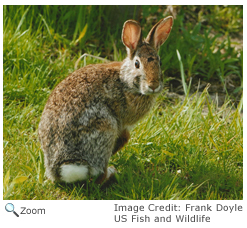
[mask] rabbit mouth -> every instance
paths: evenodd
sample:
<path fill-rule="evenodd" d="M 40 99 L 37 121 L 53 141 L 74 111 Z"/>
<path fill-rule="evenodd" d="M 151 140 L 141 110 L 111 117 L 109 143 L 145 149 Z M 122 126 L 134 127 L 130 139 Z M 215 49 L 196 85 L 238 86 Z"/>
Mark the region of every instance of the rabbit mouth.
<path fill-rule="evenodd" d="M 147 81 L 145 80 L 142 81 L 141 78 L 143 76 L 139 75 L 135 77 L 133 81 L 133 85 L 141 94 L 146 95 L 150 95 L 160 93 L 162 89 L 162 87 L 161 83 L 157 82 L 156 82 L 154 86 L 154 83 L 147 83 Z"/>
<path fill-rule="evenodd" d="M 162 86 L 161 82 L 156 88 L 155 86 L 155 88 L 147 84 L 143 86 L 142 90 L 141 88 L 141 93 L 144 95 L 155 95 L 161 92 L 163 87 Z"/>

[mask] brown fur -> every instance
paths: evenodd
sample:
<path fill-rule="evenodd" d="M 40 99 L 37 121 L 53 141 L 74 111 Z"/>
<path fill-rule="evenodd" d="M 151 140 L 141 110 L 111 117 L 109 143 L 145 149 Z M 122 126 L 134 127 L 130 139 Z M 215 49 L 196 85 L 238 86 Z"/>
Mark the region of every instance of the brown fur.
<path fill-rule="evenodd" d="M 123 41 L 127 49 L 128 57 L 122 62 L 114 62 L 106 64 L 101 64 L 89 65 L 75 71 L 66 78 L 54 89 L 49 98 L 44 109 L 39 126 L 39 137 L 45 158 L 46 172 L 48 177 L 53 180 L 60 181 L 61 177 L 61 172 L 60 168 L 62 164 L 85 164 L 89 171 L 92 170 L 102 173 L 99 177 L 98 182 L 102 183 L 106 177 L 114 174 L 107 175 L 107 169 L 109 158 L 123 147 L 127 143 L 130 138 L 129 129 L 138 121 L 145 116 L 152 107 L 157 96 L 163 89 L 161 69 L 159 63 L 160 61 L 155 44 L 161 45 L 159 40 L 149 40 L 153 37 L 157 37 L 163 41 L 168 37 L 166 32 L 171 29 L 172 18 L 170 17 L 163 20 L 156 26 L 163 34 L 157 33 L 156 29 L 152 29 L 152 35 L 142 43 L 141 29 L 138 23 L 132 20 L 125 22 L 123 30 Z"/>

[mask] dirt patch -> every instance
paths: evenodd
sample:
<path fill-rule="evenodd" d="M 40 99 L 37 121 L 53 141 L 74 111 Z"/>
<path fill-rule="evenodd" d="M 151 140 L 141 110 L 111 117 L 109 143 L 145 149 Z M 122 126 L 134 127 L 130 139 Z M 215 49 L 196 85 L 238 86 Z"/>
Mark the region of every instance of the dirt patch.
<path fill-rule="evenodd" d="M 208 92 L 212 100 L 213 101 L 219 105 L 217 106 L 222 106 L 226 100 L 230 98 L 234 105 L 237 106 L 241 98 L 242 92 L 242 90 L 238 91 L 240 92 L 235 92 L 235 91 L 237 87 L 238 89 L 239 85 L 238 79 L 236 75 L 229 75 L 226 79 L 224 83 L 225 83 L 225 87 L 220 81 L 215 81 L 211 83 L 210 82 L 210 87 L 208 88 Z M 168 93 L 168 97 L 180 98 L 184 97 L 184 92 L 181 80 L 179 79 L 174 79 L 169 82 L 168 86 L 169 88 Z M 201 93 L 209 83 L 208 82 L 199 80 L 195 78 L 195 79 L 192 80 L 192 84 L 190 90 L 190 95 L 194 94 L 196 92 Z"/>

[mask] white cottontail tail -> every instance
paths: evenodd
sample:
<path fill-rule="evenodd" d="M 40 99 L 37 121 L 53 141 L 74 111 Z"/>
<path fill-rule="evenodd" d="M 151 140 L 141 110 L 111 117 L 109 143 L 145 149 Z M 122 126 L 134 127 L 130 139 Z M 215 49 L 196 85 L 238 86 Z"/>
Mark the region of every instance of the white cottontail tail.
<path fill-rule="evenodd" d="M 98 176 L 97 182 L 101 183 L 105 180 L 109 179 L 117 170 L 113 167 L 108 167 L 109 158 L 124 146 L 130 138 L 129 129 L 149 111 L 153 105 L 158 94 L 162 91 L 163 87 L 162 75 L 160 65 L 160 59 L 157 53 L 158 49 L 167 40 L 173 24 L 173 18 L 170 16 L 159 21 L 150 31 L 146 39 L 142 40 L 142 35 L 141 28 L 138 22 L 131 20 L 126 21 L 123 26 L 122 37 L 122 41 L 126 47 L 128 56 L 121 62 L 115 62 L 104 64 L 89 65 L 79 69 L 72 73 L 59 84 L 56 87 L 50 96 L 45 106 L 39 125 L 39 137 L 44 154 L 47 177 L 53 181 L 72 182 L 84 180 L 91 176 Z"/>

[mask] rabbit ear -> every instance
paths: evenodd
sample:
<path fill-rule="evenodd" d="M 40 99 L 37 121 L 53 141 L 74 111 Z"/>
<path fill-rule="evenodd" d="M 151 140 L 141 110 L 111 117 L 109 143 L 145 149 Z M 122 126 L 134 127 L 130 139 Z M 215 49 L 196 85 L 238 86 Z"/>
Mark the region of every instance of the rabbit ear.
<path fill-rule="evenodd" d="M 166 41 L 169 35 L 172 28 L 173 22 L 173 17 L 171 16 L 169 16 L 165 18 L 160 20 L 157 24 L 156 23 L 150 31 L 146 39 L 145 38 L 145 42 L 149 43 L 150 45 L 154 47 L 155 50 L 158 50 L 162 44 Z"/>
<path fill-rule="evenodd" d="M 133 20 L 129 20 L 125 22 L 123 26 L 122 37 L 122 41 L 126 47 L 127 49 L 128 55 L 131 57 L 137 48 L 137 46 L 141 44 L 142 40 L 141 39 L 141 28 L 138 22 L 137 22 Z"/>

